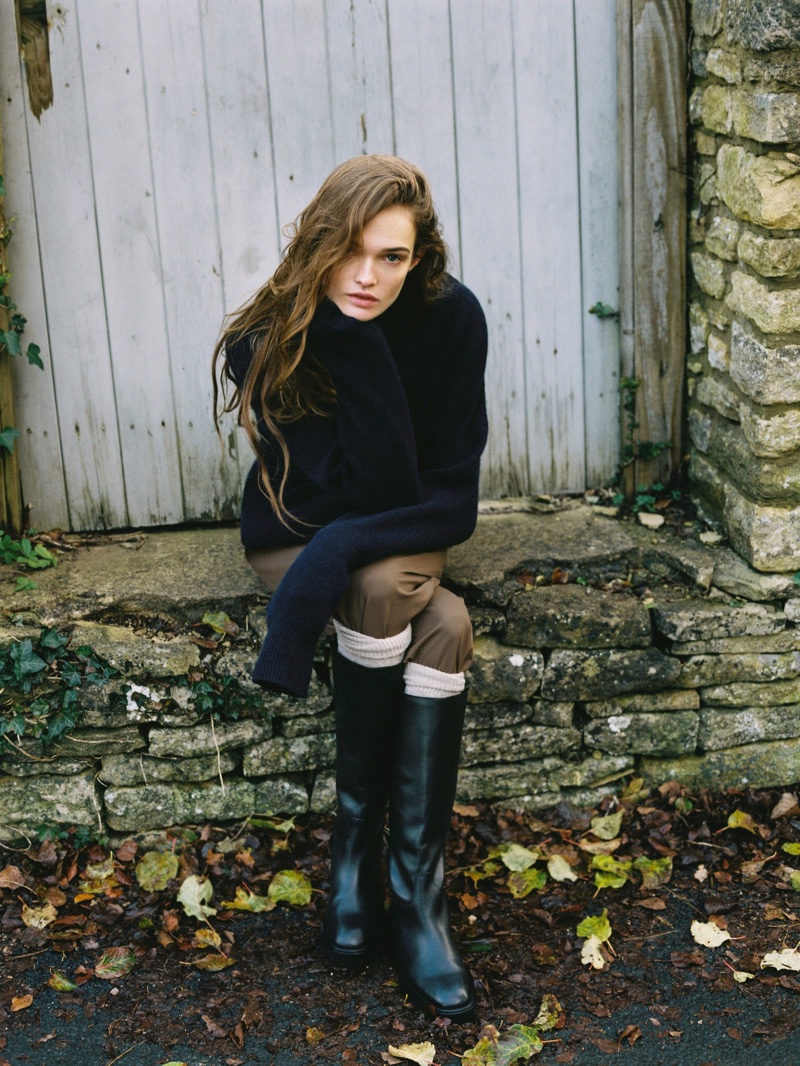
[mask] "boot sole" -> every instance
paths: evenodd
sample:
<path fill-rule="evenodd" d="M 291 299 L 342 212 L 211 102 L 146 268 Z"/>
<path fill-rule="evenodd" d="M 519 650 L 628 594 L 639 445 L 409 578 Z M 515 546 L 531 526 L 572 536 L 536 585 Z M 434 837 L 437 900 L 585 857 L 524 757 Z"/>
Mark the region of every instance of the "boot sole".
<path fill-rule="evenodd" d="M 374 960 L 380 950 L 380 942 L 371 942 L 366 948 L 349 950 L 338 948 L 330 940 L 327 934 L 323 929 L 321 941 L 322 950 L 329 961 L 353 970 L 363 968 Z"/>
<path fill-rule="evenodd" d="M 407 984 L 403 983 L 405 993 L 410 1003 L 419 1010 L 426 1014 L 432 1007 L 437 1016 L 447 1018 L 457 1022 L 465 1022 L 474 1020 L 477 1010 L 477 1004 L 475 999 L 470 1003 L 461 1008 L 451 1010 L 437 1008 L 432 1001 L 411 990 Z"/>

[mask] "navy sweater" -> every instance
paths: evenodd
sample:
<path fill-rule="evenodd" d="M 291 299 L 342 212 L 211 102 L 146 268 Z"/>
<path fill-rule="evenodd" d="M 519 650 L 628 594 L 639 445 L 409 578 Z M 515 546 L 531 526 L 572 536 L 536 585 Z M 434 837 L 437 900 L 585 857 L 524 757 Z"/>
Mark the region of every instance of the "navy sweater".
<path fill-rule="evenodd" d="M 281 427 L 291 455 L 284 503 L 297 520 L 289 531 L 278 521 L 258 483 L 258 464 L 249 471 L 242 504 L 241 533 L 245 547 L 268 548 L 308 542 L 273 594 L 267 609 L 268 632 L 251 676 L 262 685 L 297 696 L 307 696 L 316 641 L 349 585 L 351 571 L 385 557 L 444 549 L 467 539 L 474 530 L 477 513 L 479 465 L 487 434 L 483 379 L 487 344 L 485 319 L 477 300 L 468 289 L 452 278 L 444 296 L 421 308 L 407 289 L 381 317 L 365 323 L 344 315 L 330 300 L 324 300 L 309 327 L 308 349 L 328 369 L 336 390 L 336 412 L 330 417 L 309 416 Z M 252 355 L 249 337 L 230 345 L 225 355 L 234 377 L 241 385 Z M 278 451 L 259 418 L 263 453 L 274 484 L 282 470 Z"/>

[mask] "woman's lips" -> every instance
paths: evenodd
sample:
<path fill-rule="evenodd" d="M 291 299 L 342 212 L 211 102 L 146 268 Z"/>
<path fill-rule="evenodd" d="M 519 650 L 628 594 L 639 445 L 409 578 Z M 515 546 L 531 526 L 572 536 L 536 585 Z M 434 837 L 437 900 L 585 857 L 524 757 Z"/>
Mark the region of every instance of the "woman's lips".
<path fill-rule="evenodd" d="M 348 298 L 358 306 L 364 308 L 373 306 L 377 302 L 377 298 L 369 294 L 363 293 L 348 293 Z"/>

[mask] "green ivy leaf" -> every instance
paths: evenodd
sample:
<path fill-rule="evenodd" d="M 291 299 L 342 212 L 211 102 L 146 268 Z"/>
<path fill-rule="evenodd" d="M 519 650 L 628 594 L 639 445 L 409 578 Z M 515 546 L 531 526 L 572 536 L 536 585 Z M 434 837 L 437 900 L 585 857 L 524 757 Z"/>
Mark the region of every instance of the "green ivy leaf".
<path fill-rule="evenodd" d="M 44 369 L 44 365 L 40 355 L 41 348 L 33 342 L 30 342 L 26 350 L 26 357 L 29 365 L 33 365 L 43 370 Z"/>
<path fill-rule="evenodd" d="M 8 427 L 0 431 L 0 448 L 4 449 L 10 453 L 14 453 L 14 442 L 21 435 L 19 430 L 12 427 Z"/>
<path fill-rule="evenodd" d="M 464 1066 L 508 1066 L 519 1061 L 527 1060 L 542 1050 L 544 1045 L 536 1028 L 516 1024 L 509 1027 L 502 1036 L 497 1030 L 479 1040 L 475 1047 L 466 1051 L 461 1059 Z"/>
<path fill-rule="evenodd" d="M 18 356 L 21 354 L 19 334 L 14 329 L 5 331 L 0 330 L 0 346 L 4 346 L 11 356 Z"/>

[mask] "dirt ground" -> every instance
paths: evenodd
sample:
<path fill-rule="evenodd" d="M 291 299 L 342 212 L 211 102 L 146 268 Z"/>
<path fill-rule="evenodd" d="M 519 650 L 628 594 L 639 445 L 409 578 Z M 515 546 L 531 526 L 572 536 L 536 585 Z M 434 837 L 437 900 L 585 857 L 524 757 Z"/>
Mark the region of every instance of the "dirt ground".
<path fill-rule="evenodd" d="M 327 885 L 330 818 L 320 816 L 181 831 L 165 842 L 84 842 L 71 834 L 0 854 L 0 1066 L 128 1066 L 340 1063 L 381 1064 L 392 1046 L 431 1040 L 437 1064 L 454 1062 L 488 1033 L 500 1041 L 513 1025 L 532 1026 L 545 993 L 556 997 L 561 1008 L 560 1026 L 540 1034 L 544 1044 L 534 1061 L 592 1066 L 613 1060 L 656 1066 L 793 1066 L 800 1061 L 800 972 L 763 964 L 772 953 L 797 947 L 800 936 L 800 810 L 795 789 L 697 794 L 669 786 L 649 794 L 633 781 L 625 796 L 589 813 L 563 806 L 536 815 L 463 806 L 454 813 L 447 884 L 454 928 L 476 981 L 480 1017 L 466 1026 L 427 1017 L 405 1003 L 386 955 L 355 975 L 331 967 L 317 945 Z M 595 953 L 596 967 L 581 960 L 588 936 L 581 922 L 606 911 L 611 933 Z M 703 946 L 692 937 L 694 921 L 730 934 L 718 947 Z M 200 885 L 214 897 L 194 899 L 201 916 L 191 915 L 177 895 Z M 302 894 L 295 903 L 267 901 L 284 881 Z M 163 887 L 148 878 L 148 855 L 155 850 Z M 790 950 L 782 964 L 800 968 L 800 955 Z M 478 1062 L 512 1062 L 498 1051 Z M 236 901 L 250 909 L 223 909 L 222 903 Z M 308 881 L 311 901 L 301 902 Z"/>

